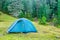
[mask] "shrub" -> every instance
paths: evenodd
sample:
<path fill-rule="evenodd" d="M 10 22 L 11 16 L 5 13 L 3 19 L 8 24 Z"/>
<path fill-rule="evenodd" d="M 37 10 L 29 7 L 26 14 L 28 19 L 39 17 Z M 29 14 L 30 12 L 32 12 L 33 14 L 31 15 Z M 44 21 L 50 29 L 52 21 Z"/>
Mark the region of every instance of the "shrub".
<path fill-rule="evenodd" d="M 37 19 L 39 20 L 39 24 L 44 24 L 45 25 L 47 23 L 46 18 L 47 17 L 43 16 L 42 19 Z"/>

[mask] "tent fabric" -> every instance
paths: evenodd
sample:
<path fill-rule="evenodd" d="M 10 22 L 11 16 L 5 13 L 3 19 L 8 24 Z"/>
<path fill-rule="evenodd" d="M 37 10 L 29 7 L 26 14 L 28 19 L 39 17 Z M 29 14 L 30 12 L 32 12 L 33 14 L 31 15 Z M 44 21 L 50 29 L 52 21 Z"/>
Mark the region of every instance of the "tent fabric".
<path fill-rule="evenodd" d="M 31 32 L 37 32 L 36 28 L 35 27 L 30 20 L 29 20 L 25 18 L 21 18 L 17 20 L 10 26 L 10 27 L 7 32 L 9 33 L 12 32 L 22 32 L 26 33 Z"/>

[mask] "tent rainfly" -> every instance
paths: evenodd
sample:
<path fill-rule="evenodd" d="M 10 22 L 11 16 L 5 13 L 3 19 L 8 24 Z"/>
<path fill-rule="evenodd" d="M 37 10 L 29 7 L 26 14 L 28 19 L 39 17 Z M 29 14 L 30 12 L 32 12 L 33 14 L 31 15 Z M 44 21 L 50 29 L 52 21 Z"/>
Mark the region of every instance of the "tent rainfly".
<path fill-rule="evenodd" d="M 15 33 L 19 32 L 26 33 L 33 32 L 37 32 L 36 28 L 35 27 L 30 20 L 29 20 L 25 18 L 21 18 L 17 20 L 10 26 L 10 27 L 7 32 L 9 33 L 13 33 L 17 32 Z"/>

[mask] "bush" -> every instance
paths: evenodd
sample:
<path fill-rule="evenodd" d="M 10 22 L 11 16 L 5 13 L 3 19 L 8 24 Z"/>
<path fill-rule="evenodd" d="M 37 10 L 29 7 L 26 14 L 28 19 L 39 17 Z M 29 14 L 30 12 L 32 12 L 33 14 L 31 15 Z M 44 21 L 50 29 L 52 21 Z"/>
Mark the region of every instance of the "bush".
<path fill-rule="evenodd" d="M 46 24 L 47 23 L 45 15 L 44 17 L 43 15 L 42 19 L 37 19 L 39 20 L 39 24 Z"/>
<path fill-rule="evenodd" d="M 24 17 L 24 13 L 21 11 L 19 14 L 18 18 L 23 18 Z"/>

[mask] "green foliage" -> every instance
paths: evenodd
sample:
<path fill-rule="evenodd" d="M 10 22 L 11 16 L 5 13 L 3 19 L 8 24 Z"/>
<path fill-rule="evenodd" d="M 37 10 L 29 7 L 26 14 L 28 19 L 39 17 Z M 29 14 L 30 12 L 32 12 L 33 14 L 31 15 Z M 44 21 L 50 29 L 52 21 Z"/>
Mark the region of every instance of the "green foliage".
<path fill-rule="evenodd" d="M 47 22 L 46 17 L 44 15 L 41 20 L 40 18 L 39 20 L 39 24 L 44 24 L 44 26 Z"/>
<path fill-rule="evenodd" d="M 44 15 L 42 18 L 42 24 L 46 24 L 46 17 Z"/>
<path fill-rule="evenodd" d="M 54 24 L 55 27 L 57 23 L 57 19 L 55 18 L 53 18 L 52 21 Z"/>
<path fill-rule="evenodd" d="M 18 17 L 21 18 L 25 17 L 24 16 L 24 13 L 22 11 L 20 12 Z"/>
<path fill-rule="evenodd" d="M 42 24 L 46 24 L 46 22 L 51 21 L 51 20 L 55 22 L 55 24 L 60 24 L 60 0 L 57 1 L 57 0 L 53 0 L 53 1 L 52 0 L 18 0 L 18 1 L 17 0 L 5 0 L 0 2 L 1 6 L 0 6 L 0 9 L 2 7 L 2 10 L 7 11 L 10 15 L 14 16 L 14 17 L 23 18 L 24 17 L 24 18 L 27 18 L 31 20 L 33 20 L 33 18 L 35 18 L 36 17 L 37 19 L 39 19 L 40 23 L 42 23 Z M 55 18 L 55 15 L 57 15 L 56 20 L 54 19 L 54 20 L 51 19 Z M 4 2 L 2 3 L 2 2 Z M 54 17 L 53 16 L 54 16 Z M 57 20 L 57 21 L 56 20 Z M 55 22 L 56 21 L 56 22 Z"/>
<path fill-rule="evenodd" d="M 28 13 L 24 16 L 30 20 L 33 20 L 31 13 Z"/>

